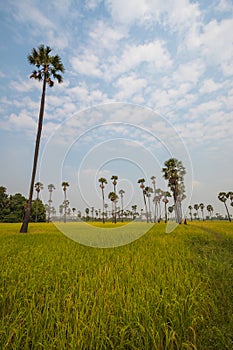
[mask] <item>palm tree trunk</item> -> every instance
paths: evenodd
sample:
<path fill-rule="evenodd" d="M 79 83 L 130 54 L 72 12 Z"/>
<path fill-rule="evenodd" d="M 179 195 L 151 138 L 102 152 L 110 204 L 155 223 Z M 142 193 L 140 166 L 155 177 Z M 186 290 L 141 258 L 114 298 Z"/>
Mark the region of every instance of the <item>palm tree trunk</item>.
<path fill-rule="evenodd" d="M 228 208 L 226 204 L 226 202 L 224 202 L 225 207 L 226 209 L 229 222 L 231 222 L 231 220 Z"/>
<path fill-rule="evenodd" d="M 121 209 L 122 207 L 121 212 L 121 220 L 123 223 L 123 194 L 121 197 Z"/>
<path fill-rule="evenodd" d="M 66 201 L 66 188 L 64 191 L 64 223 L 66 223 L 66 204 L 67 206 Z"/>
<path fill-rule="evenodd" d="M 45 99 L 46 85 L 46 81 L 44 77 L 42 92 L 40 107 L 38 124 L 36 140 L 34 155 L 33 165 L 31 179 L 30 189 L 29 194 L 29 198 L 27 204 L 23 221 L 20 231 L 20 233 L 27 233 L 29 220 L 30 220 L 32 202 L 34 185 L 37 167 L 39 151 L 41 135 L 43 123 L 44 110 L 45 106 Z"/>
<path fill-rule="evenodd" d="M 103 206 L 102 220 L 103 224 L 105 224 L 104 212 L 105 208 L 104 196 L 104 192 L 102 187 L 102 192 Z"/>
<path fill-rule="evenodd" d="M 165 222 L 166 224 L 168 219 L 167 210 L 167 203 L 165 203 Z"/>
<path fill-rule="evenodd" d="M 144 192 L 143 193 L 144 202 L 145 206 L 146 216 L 147 224 L 149 222 L 148 213 L 147 205 L 146 200 L 146 198 Z"/>

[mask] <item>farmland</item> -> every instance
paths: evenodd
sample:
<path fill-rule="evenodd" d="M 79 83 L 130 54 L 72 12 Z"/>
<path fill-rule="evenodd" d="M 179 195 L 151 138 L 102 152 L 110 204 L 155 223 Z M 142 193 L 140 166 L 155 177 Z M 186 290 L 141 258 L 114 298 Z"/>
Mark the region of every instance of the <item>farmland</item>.
<path fill-rule="evenodd" d="M 0 291 L 0 310 L 1 316 L 0 349 L 126 349 L 151 350 L 174 349 L 233 350 L 233 225 L 228 222 L 189 222 L 188 225 L 180 225 L 170 233 L 165 233 L 165 223 L 156 224 L 144 235 L 128 245 L 107 249 L 90 247 L 77 243 L 63 235 L 53 224 L 30 224 L 28 234 L 18 234 L 20 224 L 0 224 L 0 248 L 1 268 Z"/>

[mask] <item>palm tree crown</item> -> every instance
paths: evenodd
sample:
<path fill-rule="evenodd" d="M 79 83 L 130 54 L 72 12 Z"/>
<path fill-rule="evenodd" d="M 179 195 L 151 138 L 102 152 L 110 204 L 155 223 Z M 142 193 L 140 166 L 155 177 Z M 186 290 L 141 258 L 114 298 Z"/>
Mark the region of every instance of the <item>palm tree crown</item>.
<path fill-rule="evenodd" d="M 52 56 L 50 54 L 52 50 L 49 46 L 40 45 L 37 50 L 33 47 L 31 54 L 27 56 L 28 61 L 31 65 L 35 65 L 37 69 L 33 71 L 30 77 L 35 79 L 39 81 L 44 80 L 51 88 L 54 84 L 54 81 L 50 78 L 57 79 L 58 83 L 62 83 L 63 81 L 62 75 L 58 72 L 64 73 L 65 70 L 60 58 L 58 55 Z"/>

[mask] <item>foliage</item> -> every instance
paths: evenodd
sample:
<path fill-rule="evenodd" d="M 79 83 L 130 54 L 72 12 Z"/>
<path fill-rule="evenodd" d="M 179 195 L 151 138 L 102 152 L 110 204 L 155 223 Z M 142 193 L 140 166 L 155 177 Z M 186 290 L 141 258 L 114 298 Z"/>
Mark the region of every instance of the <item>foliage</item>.
<path fill-rule="evenodd" d="M 37 199 L 32 202 L 31 214 L 30 221 L 35 222 L 45 222 L 46 220 L 46 210 L 44 205 L 41 200 L 37 200 Z"/>
<path fill-rule="evenodd" d="M 6 192 L 7 189 L 1 185 L 0 190 L 0 222 L 9 222 L 13 223 L 22 222 L 27 201 L 27 200 L 22 194 L 18 193 L 9 196 Z M 41 200 L 36 200 L 32 202 L 32 207 L 30 219 L 31 223 L 36 221 L 36 207 L 37 209 L 38 216 L 37 220 L 41 222 L 45 222 L 45 207 Z"/>
<path fill-rule="evenodd" d="M 2 263 L 0 274 L 0 309 L 1 325 L 0 348 L 5 350 L 16 349 L 78 349 L 82 350 L 95 349 L 192 350 L 231 350 L 233 321 L 232 310 L 232 293 L 233 287 L 232 264 L 233 237 L 232 226 L 228 222 L 214 223 L 205 221 L 179 226 L 170 234 L 165 234 L 165 224 L 156 225 L 140 239 L 126 246 L 110 249 L 96 249 L 83 246 L 66 238 L 51 224 L 30 224 L 29 235 L 17 235 L 19 224 L 0 224 L 0 254 Z"/>

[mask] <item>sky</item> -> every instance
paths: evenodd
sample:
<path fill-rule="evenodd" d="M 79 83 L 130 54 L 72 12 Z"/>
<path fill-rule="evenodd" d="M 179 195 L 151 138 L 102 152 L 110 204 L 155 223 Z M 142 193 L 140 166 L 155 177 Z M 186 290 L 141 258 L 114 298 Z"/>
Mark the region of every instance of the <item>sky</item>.
<path fill-rule="evenodd" d="M 37 48 L 41 44 L 48 45 L 53 49 L 52 53 L 59 55 L 65 67 L 64 82 L 47 89 L 44 122 L 36 181 L 41 181 L 45 185 L 40 197 L 44 202 L 48 201 L 48 184 L 54 184 L 53 203 L 56 208 L 63 202 L 62 180 L 70 183 L 67 194 L 71 206 L 81 210 L 87 207 L 101 208 L 101 194 L 98 182 L 99 177 L 106 177 L 108 181 L 105 189 L 106 197 L 113 188 L 110 178 L 113 174 L 119 177 L 117 188 L 125 190 L 124 205 L 130 207 L 135 204 L 143 208 L 143 199 L 137 180 L 144 177 L 147 185 L 151 186 L 150 176 L 156 176 L 156 186 L 166 190 L 168 185 L 163 178 L 161 170 L 165 161 L 172 157 L 181 160 L 186 169 L 185 182 L 187 198 L 184 203 L 185 207 L 197 203 L 212 204 L 215 212 L 225 214 L 223 205 L 217 198 L 219 191 L 233 191 L 232 133 L 233 127 L 233 2 L 229 0 L 198 1 L 182 0 L 49 0 L 6 0 L 0 4 L 1 57 L 0 76 L 0 138 L 1 160 L 0 185 L 5 186 L 10 194 L 20 192 L 27 197 L 29 188 L 42 84 L 29 78 L 34 67 L 29 65 L 27 58 L 33 48 Z"/>

